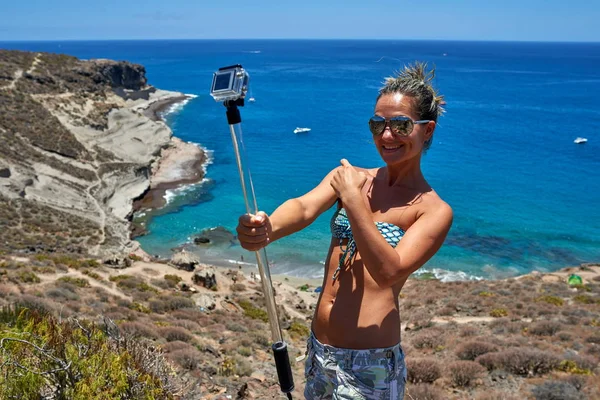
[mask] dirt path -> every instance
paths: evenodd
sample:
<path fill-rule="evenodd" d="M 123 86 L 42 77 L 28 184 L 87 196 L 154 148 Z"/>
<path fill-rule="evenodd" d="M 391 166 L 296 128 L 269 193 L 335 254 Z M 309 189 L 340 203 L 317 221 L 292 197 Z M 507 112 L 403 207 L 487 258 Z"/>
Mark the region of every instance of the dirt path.
<path fill-rule="evenodd" d="M 11 90 L 16 88 L 16 85 L 19 80 L 23 77 L 24 73 L 31 74 L 35 69 L 41 60 L 40 59 L 40 54 L 38 53 L 32 63 L 29 69 L 25 72 L 21 69 L 17 69 L 14 74 L 14 78 L 12 82 L 4 87 L 0 87 L 0 89 L 7 89 Z"/>

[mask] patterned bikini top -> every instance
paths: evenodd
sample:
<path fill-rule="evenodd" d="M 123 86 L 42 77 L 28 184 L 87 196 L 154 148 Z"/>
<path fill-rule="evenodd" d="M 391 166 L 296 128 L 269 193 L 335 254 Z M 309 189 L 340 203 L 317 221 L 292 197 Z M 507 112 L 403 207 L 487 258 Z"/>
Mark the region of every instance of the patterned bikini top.
<path fill-rule="evenodd" d="M 356 253 L 356 245 L 348 217 L 344 208 L 338 208 L 333 216 L 330 223 L 332 235 L 340 240 L 340 249 L 342 253 L 338 266 L 333 275 L 333 280 L 335 280 L 342 268 L 346 263 L 350 264 Z M 400 240 L 404 236 L 405 231 L 394 224 L 383 222 L 375 222 L 377 228 L 387 242 L 395 249 Z M 349 239 L 345 250 L 342 246 L 342 239 Z"/>

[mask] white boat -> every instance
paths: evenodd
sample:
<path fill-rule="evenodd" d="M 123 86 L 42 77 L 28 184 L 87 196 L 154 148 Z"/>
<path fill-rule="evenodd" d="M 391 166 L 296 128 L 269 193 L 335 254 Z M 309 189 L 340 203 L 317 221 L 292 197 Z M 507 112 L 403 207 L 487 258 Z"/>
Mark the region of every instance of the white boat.
<path fill-rule="evenodd" d="M 587 138 L 579 137 L 577 137 L 574 141 L 575 144 L 582 144 L 587 142 Z"/>
<path fill-rule="evenodd" d="M 247 100 L 250 102 L 255 102 L 256 101 L 254 97 L 251 97 Z"/>
<path fill-rule="evenodd" d="M 294 131 L 295 134 L 302 133 L 306 132 L 311 131 L 311 128 L 299 127 L 297 127 Z"/>

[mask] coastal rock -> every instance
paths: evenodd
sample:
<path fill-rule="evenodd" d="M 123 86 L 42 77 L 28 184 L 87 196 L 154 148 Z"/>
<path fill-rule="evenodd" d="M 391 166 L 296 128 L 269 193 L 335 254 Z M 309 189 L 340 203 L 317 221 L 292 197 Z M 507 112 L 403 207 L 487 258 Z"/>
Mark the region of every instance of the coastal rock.
<path fill-rule="evenodd" d="M 216 306 L 216 302 L 213 296 L 212 296 L 208 294 L 196 294 L 191 296 L 191 298 L 198 307 L 203 310 L 214 310 Z"/>
<path fill-rule="evenodd" d="M 185 250 L 182 251 L 173 255 L 170 262 L 172 264 L 177 268 L 187 271 L 193 271 L 200 262 L 200 260 L 198 256 L 192 253 Z"/>
<path fill-rule="evenodd" d="M 236 243 L 235 235 L 231 232 L 222 226 L 218 226 L 213 228 L 202 230 L 194 239 L 194 243 L 209 244 L 219 246 L 230 246 Z"/>
<path fill-rule="evenodd" d="M 217 286 L 216 272 L 214 267 L 208 266 L 204 266 L 201 270 L 195 271 L 192 277 L 192 281 L 196 284 L 204 287 L 209 289 L 216 288 Z"/>
<path fill-rule="evenodd" d="M 109 256 L 104 258 L 102 261 L 103 264 L 115 269 L 121 269 L 130 267 L 132 263 L 130 258 L 128 257 L 116 256 L 112 255 L 114 256 Z"/>
<path fill-rule="evenodd" d="M 11 174 L 10 169 L 8 168 L 1 168 L 0 171 L 0 178 L 10 178 Z"/>

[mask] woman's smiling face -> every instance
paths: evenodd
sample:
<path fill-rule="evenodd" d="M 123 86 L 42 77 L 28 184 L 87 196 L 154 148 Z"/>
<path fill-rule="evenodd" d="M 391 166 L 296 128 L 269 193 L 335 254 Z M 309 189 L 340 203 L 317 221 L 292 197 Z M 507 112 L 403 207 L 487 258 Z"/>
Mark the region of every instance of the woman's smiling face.
<path fill-rule="evenodd" d="M 384 162 L 389 165 L 405 161 L 419 155 L 423 150 L 424 144 L 431 136 L 435 127 L 435 122 L 431 121 L 429 123 L 423 124 L 415 124 L 411 134 L 405 137 L 391 133 L 388 123 L 385 128 L 382 134 L 373 136 L 375 144 Z M 375 111 L 375 115 L 388 119 L 400 116 L 408 117 L 415 121 L 421 118 L 414 110 L 412 97 L 398 93 L 383 94 L 376 103 Z"/>

